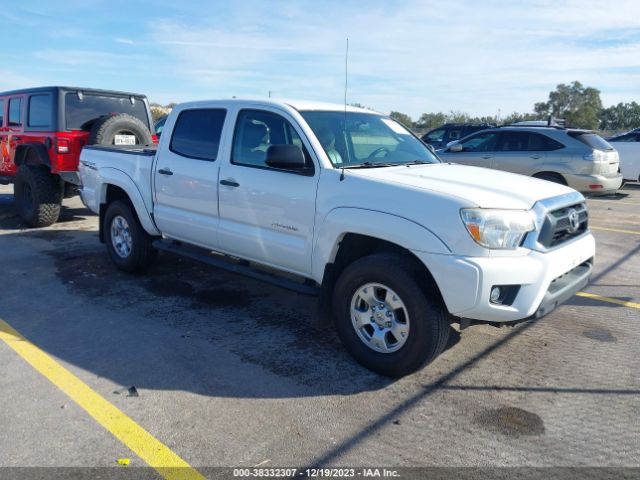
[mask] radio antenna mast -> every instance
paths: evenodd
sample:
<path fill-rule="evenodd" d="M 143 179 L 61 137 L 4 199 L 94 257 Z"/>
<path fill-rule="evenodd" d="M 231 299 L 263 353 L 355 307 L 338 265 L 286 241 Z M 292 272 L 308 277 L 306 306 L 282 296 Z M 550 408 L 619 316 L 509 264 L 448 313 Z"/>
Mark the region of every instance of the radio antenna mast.
<path fill-rule="evenodd" d="M 349 40 L 347 36 L 346 40 L 345 61 L 345 77 L 344 100 L 344 126 L 343 135 L 346 135 L 347 123 L 347 100 L 348 78 L 348 62 Z M 344 181 L 344 166 L 343 166 L 340 177 L 340 181 Z"/>

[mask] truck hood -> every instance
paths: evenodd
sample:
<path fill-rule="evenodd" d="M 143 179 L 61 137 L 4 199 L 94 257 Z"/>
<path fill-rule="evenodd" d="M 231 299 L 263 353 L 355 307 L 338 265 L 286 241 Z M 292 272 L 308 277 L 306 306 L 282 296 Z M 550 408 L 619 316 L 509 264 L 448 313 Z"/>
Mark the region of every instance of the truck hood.
<path fill-rule="evenodd" d="M 427 190 L 461 198 L 479 207 L 486 208 L 529 209 L 539 200 L 574 192 L 571 188 L 551 182 L 521 175 L 483 168 L 453 164 L 442 163 L 437 164 L 355 169 L 349 170 L 349 173 L 384 183 L 399 184 L 410 188 Z"/>

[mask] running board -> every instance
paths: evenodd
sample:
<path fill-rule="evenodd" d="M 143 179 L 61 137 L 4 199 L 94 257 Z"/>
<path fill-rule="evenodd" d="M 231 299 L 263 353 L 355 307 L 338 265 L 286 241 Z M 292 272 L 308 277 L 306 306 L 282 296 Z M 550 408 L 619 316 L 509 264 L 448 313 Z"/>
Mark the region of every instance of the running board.
<path fill-rule="evenodd" d="M 192 246 L 187 246 L 179 242 L 160 240 L 154 240 L 153 245 L 156 249 L 178 255 L 222 269 L 258 280 L 305 295 L 314 296 L 318 296 L 320 291 L 319 287 L 309 284 L 313 281 L 309 280 L 304 283 L 280 276 L 251 267 L 250 263 L 239 259 L 237 264 L 229 257 L 215 258 L 208 249 Z M 222 259 L 229 258 L 229 260 Z"/>

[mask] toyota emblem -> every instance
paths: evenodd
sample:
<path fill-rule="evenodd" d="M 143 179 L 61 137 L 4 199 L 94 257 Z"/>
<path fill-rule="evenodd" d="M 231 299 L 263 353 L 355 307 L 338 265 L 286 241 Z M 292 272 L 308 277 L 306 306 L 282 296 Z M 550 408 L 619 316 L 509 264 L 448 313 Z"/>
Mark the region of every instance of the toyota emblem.
<path fill-rule="evenodd" d="M 568 233 L 574 234 L 580 227 L 580 222 L 579 213 L 574 209 L 570 209 L 568 213 L 568 217 L 569 225 L 567 228 Z"/>

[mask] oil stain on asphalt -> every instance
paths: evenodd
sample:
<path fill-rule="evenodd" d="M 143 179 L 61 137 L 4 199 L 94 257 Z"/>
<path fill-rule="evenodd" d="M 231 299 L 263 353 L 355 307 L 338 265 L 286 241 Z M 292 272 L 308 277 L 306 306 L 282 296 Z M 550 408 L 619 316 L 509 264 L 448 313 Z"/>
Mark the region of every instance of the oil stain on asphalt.
<path fill-rule="evenodd" d="M 583 332 L 584 336 L 593 340 L 608 343 L 613 343 L 617 342 L 617 338 L 612 335 L 610 331 L 603 329 L 596 329 L 592 330 L 588 330 Z"/>
<path fill-rule="evenodd" d="M 516 437 L 521 436 L 535 436 L 545 434 L 544 422 L 540 416 L 536 414 L 520 408 L 507 406 L 495 409 L 490 409 L 482 412 L 476 418 L 476 423 L 488 430 L 500 433 L 506 436 Z"/>

